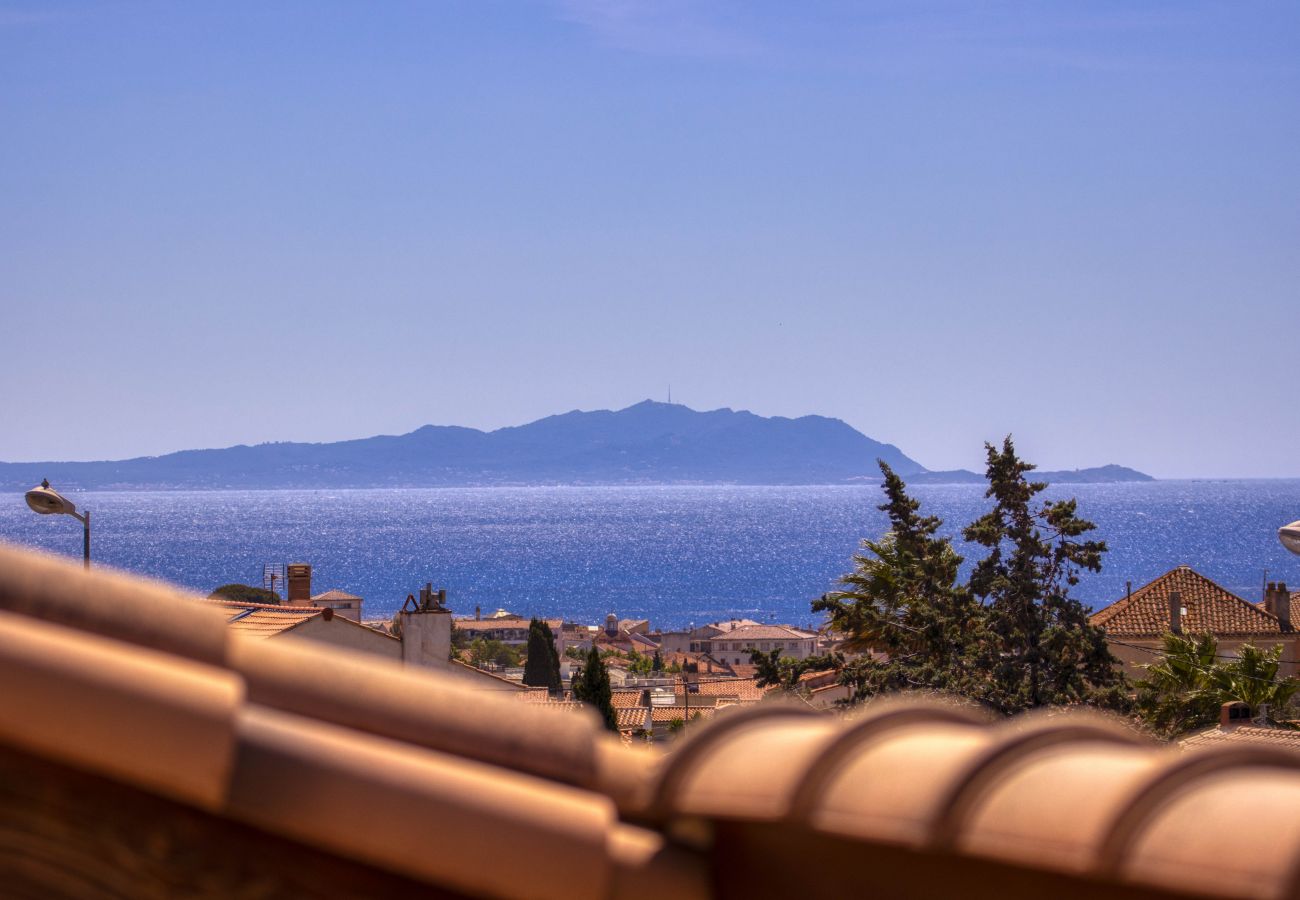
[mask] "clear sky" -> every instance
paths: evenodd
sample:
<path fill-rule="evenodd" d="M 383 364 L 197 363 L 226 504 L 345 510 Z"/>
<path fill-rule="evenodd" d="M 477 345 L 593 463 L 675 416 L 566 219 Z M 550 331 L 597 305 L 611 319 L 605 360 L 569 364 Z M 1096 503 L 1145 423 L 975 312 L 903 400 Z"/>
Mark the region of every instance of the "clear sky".
<path fill-rule="evenodd" d="M 765 414 L 834 416 L 936 468 L 980 467 L 983 441 L 1013 432 L 1024 455 L 1049 469 L 1121 462 L 1164 477 L 1300 475 L 1300 6 L 1292 2 L 932 2 L 928 0 L 465 0 L 461 2 L 0 2 L 0 460 L 111 458 L 265 440 L 326 440 L 408 431 L 427 422 L 493 428 L 575 408 L 617 408 L 650 397 Z"/>

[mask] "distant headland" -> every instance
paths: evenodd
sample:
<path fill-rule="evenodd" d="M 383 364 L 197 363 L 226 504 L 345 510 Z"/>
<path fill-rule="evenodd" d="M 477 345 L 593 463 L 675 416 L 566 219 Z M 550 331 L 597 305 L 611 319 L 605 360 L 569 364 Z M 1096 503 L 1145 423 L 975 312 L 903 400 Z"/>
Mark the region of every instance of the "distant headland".
<path fill-rule="evenodd" d="M 798 418 L 766 417 L 725 408 L 707 411 L 647 400 L 618 411 L 574 411 L 488 432 L 465 427 L 427 425 L 407 434 L 324 443 L 282 442 L 188 451 L 118 461 L 0 463 L 0 489 L 23 490 L 47 477 L 61 488 L 151 490 L 424 487 L 456 486 L 695 484 L 848 484 L 878 481 L 877 458 L 885 461 L 911 483 L 979 483 L 983 476 L 966 470 L 931 471 L 893 445 L 876 441 L 837 419 L 811 415 Z M 1039 480 L 1064 483 L 1150 481 L 1152 477 L 1120 465 L 1034 474 Z"/>

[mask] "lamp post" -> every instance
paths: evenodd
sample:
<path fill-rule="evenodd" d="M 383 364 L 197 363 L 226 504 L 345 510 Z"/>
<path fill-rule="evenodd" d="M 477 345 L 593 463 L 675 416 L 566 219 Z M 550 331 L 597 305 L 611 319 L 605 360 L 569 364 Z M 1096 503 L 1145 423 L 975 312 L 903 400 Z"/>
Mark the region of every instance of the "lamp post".
<path fill-rule="evenodd" d="M 90 511 L 78 513 L 74 504 L 50 487 L 48 480 L 43 480 L 41 485 L 26 492 L 25 498 L 28 506 L 35 512 L 43 515 L 56 514 L 66 514 L 72 516 L 83 524 L 83 555 L 85 568 L 90 568 Z"/>
<path fill-rule="evenodd" d="M 1279 540 L 1286 549 L 1295 554 L 1300 555 L 1300 519 L 1287 525 L 1280 527 L 1278 533 Z"/>

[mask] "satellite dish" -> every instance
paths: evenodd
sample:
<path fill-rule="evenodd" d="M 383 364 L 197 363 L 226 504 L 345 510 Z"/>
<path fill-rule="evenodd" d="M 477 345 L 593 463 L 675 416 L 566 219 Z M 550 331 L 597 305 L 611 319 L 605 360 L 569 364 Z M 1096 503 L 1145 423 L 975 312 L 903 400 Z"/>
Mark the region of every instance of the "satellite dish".
<path fill-rule="evenodd" d="M 1280 528 L 1278 533 L 1279 539 L 1283 546 L 1291 552 L 1300 555 L 1300 519 Z"/>

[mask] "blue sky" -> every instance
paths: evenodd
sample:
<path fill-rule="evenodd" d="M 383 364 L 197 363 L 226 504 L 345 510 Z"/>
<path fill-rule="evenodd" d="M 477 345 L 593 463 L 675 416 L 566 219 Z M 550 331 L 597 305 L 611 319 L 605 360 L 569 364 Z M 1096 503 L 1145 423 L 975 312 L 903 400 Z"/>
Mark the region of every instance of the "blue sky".
<path fill-rule="evenodd" d="M 0 460 L 109 458 L 266 440 L 324 440 L 407 431 L 429 422 L 494 428 L 573 408 L 621 407 L 650 396 L 770 415 L 833 415 L 937 468 L 980 466 L 982 442 L 1012 431 L 1025 455 L 1048 469 L 1120 462 L 1166 477 L 1300 476 L 1297 358 L 1300 314 L 1300 6 L 1249 2 L 730 2 L 726 0 L 467 0 L 463 2 L 0 2 Z"/>

